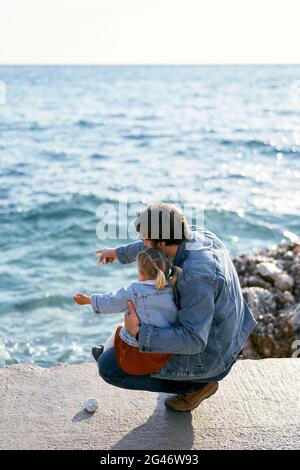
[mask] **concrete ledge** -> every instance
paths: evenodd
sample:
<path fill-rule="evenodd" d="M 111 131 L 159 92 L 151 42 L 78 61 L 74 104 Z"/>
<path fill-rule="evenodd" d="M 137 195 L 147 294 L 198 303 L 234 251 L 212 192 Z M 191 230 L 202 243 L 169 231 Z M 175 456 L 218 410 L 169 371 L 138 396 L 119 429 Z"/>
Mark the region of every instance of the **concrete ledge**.
<path fill-rule="evenodd" d="M 232 371 L 220 384 L 219 391 L 191 413 L 173 413 L 165 409 L 163 401 L 167 394 L 123 390 L 108 385 L 99 378 L 95 364 L 61 365 L 48 369 L 30 365 L 16 365 L 0 369 L 0 449 L 232 449 L 299 449 L 300 437 L 300 359 L 267 359 L 257 361 L 249 360 L 240 361 L 233 367 Z M 100 402 L 99 410 L 92 415 L 82 410 L 82 402 L 89 396 L 96 396 Z"/>

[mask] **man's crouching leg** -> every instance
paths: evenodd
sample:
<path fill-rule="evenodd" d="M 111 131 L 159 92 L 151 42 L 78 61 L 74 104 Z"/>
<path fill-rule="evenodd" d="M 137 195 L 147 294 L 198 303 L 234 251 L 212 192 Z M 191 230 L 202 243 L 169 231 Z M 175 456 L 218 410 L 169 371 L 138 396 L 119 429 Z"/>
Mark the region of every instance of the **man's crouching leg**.
<path fill-rule="evenodd" d="M 103 380 L 109 384 L 119 386 L 121 387 L 122 378 L 126 375 L 120 368 L 117 362 L 116 363 L 114 348 L 110 348 L 104 352 L 99 356 L 98 360 L 98 364 L 99 374 Z"/>
<path fill-rule="evenodd" d="M 210 397 L 218 390 L 218 382 L 214 382 L 212 383 L 204 384 L 200 390 L 194 392 L 181 394 L 165 399 L 165 407 L 173 411 L 186 412 L 191 411 L 199 406 L 201 402 Z"/>

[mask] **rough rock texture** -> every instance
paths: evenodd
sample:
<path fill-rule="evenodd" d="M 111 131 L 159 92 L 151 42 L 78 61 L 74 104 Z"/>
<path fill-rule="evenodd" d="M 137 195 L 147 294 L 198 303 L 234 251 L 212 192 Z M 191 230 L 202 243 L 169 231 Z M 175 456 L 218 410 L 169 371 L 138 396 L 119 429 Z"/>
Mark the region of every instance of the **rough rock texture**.
<path fill-rule="evenodd" d="M 300 341 L 300 240 L 284 240 L 277 246 L 263 250 L 255 254 L 238 256 L 234 261 L 241 283 L 244 296 L 252 311 L 258 323 L 243 352 L 244 358 L 291 357 L 298 346 L 297 341 Z"/>
<path fill-rule="evenodd" d="M 0 449 L 192 449 L 299 449 L 300 435 L 300 362 L 296 359 L 267 359 L 258 361 L 241 360 L 236 363 L 230 373 L 220 384 L 218 392 L 191 413 L 175 413 L 165 409 L 163 401 L 168 395 L 146 392 L 124 390 L 108 385 L 99 378 L 95 364 L 61 365 L 48 369 L 43 369 L 36 366 L 15 365 L 0 369 Z M 96 396 L 101 405 L 93 415 L 82 408 L 83 401 L 90 396 Z"/>

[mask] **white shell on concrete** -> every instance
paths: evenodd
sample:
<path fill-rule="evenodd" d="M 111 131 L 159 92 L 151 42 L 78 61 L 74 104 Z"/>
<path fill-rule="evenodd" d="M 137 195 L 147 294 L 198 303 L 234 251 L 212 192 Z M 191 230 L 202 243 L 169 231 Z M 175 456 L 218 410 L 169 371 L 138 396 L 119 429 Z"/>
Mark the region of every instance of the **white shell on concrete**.
<path fill-rule="evenodd" d="M 251 360 L 237 361 L 230 374 L 220 383 L 219 391 L 191 413 L 175 413 L 165 409 L 163 401 L 169 395 L 120 389 L 107 384 L 100 378 L 95 364 L 63 365 L 45 369 L 30 365 L 16 365 L 0 369 L 0 449 L 187 449 L 299 449 L 300 437 L 300 359 L 267 359 L 255 361 Z M 101 405 L 96 413 L 92 414 L 83 409 L 82 404 L 88 396 L 98 397 Z"/>
<path fill-rule="evenodd" d="M 99 405 L 99 403 L 97 399 L 93 397 L 89 398 L 84 401 L 84 407 L 88 412 L 92 413 L 96 411 Z"/>

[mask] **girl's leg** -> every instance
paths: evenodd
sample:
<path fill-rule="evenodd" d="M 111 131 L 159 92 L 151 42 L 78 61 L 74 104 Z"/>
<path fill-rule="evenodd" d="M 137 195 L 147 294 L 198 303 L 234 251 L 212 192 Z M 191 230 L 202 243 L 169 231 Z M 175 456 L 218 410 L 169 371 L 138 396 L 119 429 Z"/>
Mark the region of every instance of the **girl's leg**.
<path fill-rule="evenodd" d="M 119 366 L 115 358 L 114 349 L 110 348 L 101 355 L 98 360 L 99 374 L 107 383 L 121 388 L 135 390 L 141 390 L 153 392 L 178 393 L 187 393 L 197 391 L 206 386 L 208 383 L 183 382 L 160 379 L 153 378 L 149 375 L 138 376 L 126 374 Z"/>
<path fill-rule="evenodd" d="M 116 329 L 108 338 L 105 343 L 103 347 L 103 353 L 107 351 L 109 349 L 114 348 L 115 335 L 116 331 Z"/>

